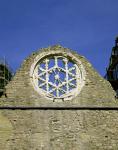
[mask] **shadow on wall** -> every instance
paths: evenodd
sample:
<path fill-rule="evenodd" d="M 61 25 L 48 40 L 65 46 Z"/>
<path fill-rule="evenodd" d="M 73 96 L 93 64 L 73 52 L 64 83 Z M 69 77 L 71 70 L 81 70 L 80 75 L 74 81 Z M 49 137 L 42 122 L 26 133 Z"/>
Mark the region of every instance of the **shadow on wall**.
<path fill-rule="evenodd" d="M 8 64 L 5 59 L 0 59 L 0 97 L 4 94 L 5 88 L 5 87 L 9 82 L 12 78 L 13 77 L 12 68 L 11 70 Z"/>

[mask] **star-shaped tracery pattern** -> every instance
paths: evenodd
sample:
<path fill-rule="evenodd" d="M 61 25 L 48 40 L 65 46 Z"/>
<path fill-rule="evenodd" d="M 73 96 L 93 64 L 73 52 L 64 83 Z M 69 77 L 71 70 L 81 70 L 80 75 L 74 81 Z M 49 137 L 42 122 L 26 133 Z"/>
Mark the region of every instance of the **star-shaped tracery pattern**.
<path fill-rule="evenodd" d="M 74 62 L 67 58 L 62 56 L 50 56 L 52 57 L 42 59 L 37 65 L 34 71 L 34 77 L 38 88 L 40 89 L 51 97 L 56 98 L 64 98 L 65 96 L 70 94 L 73 90 L 77 88 L 78 81 L 81 77 L 81 73 L 79 71 L 78 67 Z"/>

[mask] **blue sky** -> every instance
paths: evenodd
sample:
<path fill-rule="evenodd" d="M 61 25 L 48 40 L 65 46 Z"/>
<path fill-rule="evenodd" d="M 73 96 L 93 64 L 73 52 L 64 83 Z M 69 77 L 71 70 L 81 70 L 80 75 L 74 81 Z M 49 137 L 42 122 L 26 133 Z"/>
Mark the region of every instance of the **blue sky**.
<path fill-rule="evenodd" d="M 97 71 L 104 77 L 105 71 L 106 66 L 107 68 L 112 46 L 113 48 L 115 38 L 118 34 L 118 0 L 0 0 L 0 57 L 5 57 L 14 71 L 18 69 L 23 60 L 33 52 L 39 48 L 46 47 L 51 45 L 60 44 L 65 47 L 72 49 L 76 51 L 80 54 L 85 56 L 92 64 Z"/>

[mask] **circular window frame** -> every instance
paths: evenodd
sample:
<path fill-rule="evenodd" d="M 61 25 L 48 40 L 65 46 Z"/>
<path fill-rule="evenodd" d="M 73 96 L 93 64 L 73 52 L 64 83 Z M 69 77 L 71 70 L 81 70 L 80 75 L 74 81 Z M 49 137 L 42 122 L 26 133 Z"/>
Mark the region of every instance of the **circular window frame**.
<path fill-rule="evenodd" d="M 31 66 L 30 71 L 30 79 L 31 83 L 33 86 L 35 91 L 41 96 L 49 100 L 53 100 L 54 101 L 56 99 L 60 100 L 61 98 L 64 102 L 66 100 L 70 100 L 76 97 L 81 91 L 85 84 L 86 72 L 83 66 L 81 61 L 77 58 L 79 57 L 74 56 L 71 52 L 67 53 L 69 52 L 64 52 L 56 51 L 52 50 L 54 51 L 47 51 L 41 52 L 35 57 L 34 61 Z M 76 89 L 75 89 L 64 97 L 60 97 L 60 99 L 58 96 L 58 98 L 50 96 L 47 92 L 37 86 L 36 85 L 34 81 L 34 71 L 36 67 L 41 61 L 42 60 L 46 58 L 52 57 L 53 56 L 60 56 L 65 57 L 70 60 L 77 65 L 78 68 L 81 73 L 81 82 L 79 82 L 80 84 L 78 85 L 77 83 L 77 85 Z"/>

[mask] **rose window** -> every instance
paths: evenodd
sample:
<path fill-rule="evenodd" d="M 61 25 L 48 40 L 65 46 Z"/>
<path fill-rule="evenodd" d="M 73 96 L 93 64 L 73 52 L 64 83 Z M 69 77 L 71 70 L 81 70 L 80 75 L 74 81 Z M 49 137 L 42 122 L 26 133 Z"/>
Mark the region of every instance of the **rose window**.
<path fill-rule="evenodd" d="M 74 96 L 75 96 L 76 93 L 80 91 L 82 82 L 82 74 L 81 70 L 74 61 L 71 60 L 71 58 L 60 56 L 56 55 L 58 56 L 53 56 L 45 57 L 40 60 L 39 60 L 34 69 L 33 74 L 33 81 L 36 88 L 39 92 L 49 98 L 54 99 L 69 99 Z"/>

